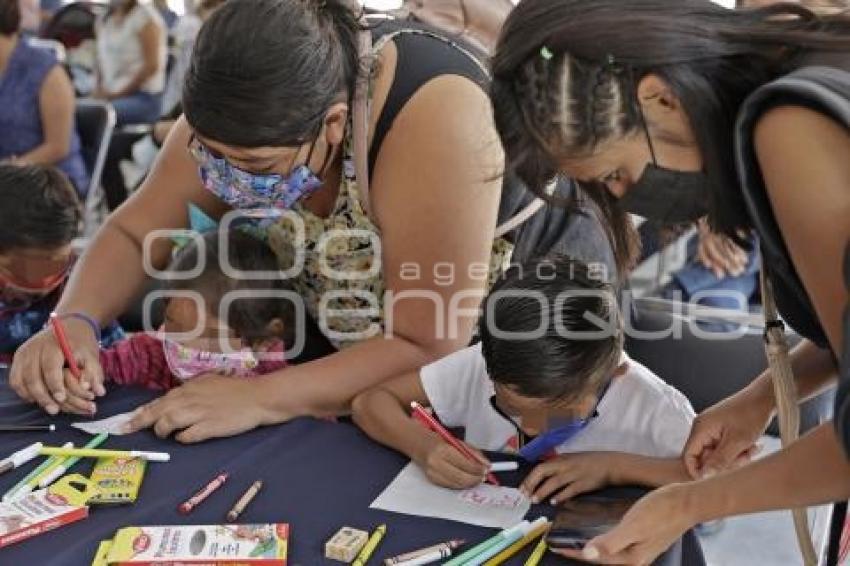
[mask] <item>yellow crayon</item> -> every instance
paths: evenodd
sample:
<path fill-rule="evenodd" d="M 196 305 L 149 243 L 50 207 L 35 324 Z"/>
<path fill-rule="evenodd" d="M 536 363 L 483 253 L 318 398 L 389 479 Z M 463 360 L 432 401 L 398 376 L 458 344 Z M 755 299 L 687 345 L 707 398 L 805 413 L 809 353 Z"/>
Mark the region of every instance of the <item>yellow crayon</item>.
<path fill-rule="evenodd" d="M 387 528 L 384 523 L 376 528 L 370 537 L 366 545 L 351 565 L 355 566 L 365 566 L 374 551 L 380 543 L 386 532 Z"/>
<path fill-rule="evenodd" d="M 537 566 L 543 557 L 547 549 L 546 535 L 545 532 L 535 549 L 526 562 L 524 566 Z"/>

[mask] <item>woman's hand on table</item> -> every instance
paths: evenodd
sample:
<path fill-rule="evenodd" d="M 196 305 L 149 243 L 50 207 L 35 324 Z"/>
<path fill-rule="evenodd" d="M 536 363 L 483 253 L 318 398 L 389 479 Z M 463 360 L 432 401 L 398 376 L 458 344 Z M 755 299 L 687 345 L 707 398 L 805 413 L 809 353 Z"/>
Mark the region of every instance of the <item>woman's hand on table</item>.
<path fill-rule="evenodd" d="M 286 419 L 265 409 L 267 395 L 262 378 L 235 378 L 212 374 L 206 374 L 192 379 L 186 383 L 171 390 L 163 396 L 139 408 L 126 428 L 128 433 L 151 427 L 157 436 L 164 438 L 176 432 L 175 439 L 184 443 L 194 443 L 212 438 L 233 436 L 253 429 L 259 426 L 281 422 Z"/>
<path fill-rule="evenodd" d="M 746 389 L 718 403 L 702 412 L 695 420 L 683 453 L 685 464 L 691 477 L 696 479 L 747 463 L 759 448 L 756 443 L 767 427 L 772 417 L 774 407 L 772 390 L 765 388 L 761 378 Z"/>
<path fill-rule="evenodd" d="M 9 376 L 9 385 L 24 400 L 38 403 L 48 414 L 55 415 L 61 410 L 67 410 L 78 403 L 69 403 L 69 388 L 66 384 L 64 365 L 66 360 L 51 329 L 45 328 L 22 345 L 15 354 Z M 99 359 L 99 347 L 90 327 L 83 321 L 68 317 L 63 322 L 67 338 L 82 374 L 78 385 L 76 397 L 81 397 L 83 390 L 93 393 L 87 401 L 92 402 L 95 396 L 105 396 L 104 378 Z"/>
<path fill-rule="evenodd" d="M 583 550 L 552 550 L 566 557 L 594 563 L 609 564 L 649 565 L 687 531 L 699 522 L 692 500 L 690 484 L 672 484 L 649 493 L 638 501 L 626 514 L 618 526 L 606 533 L 589 541 Z"/>

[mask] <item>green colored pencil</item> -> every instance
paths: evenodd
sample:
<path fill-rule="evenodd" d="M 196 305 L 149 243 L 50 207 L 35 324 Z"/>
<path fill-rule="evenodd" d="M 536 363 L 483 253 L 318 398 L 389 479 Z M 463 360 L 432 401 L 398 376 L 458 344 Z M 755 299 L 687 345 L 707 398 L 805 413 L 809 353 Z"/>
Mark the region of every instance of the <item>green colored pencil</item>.
<path fill-rule="evenodd" d="M 46 487 L 63 475 L 81 459 L 78 455 L 73 457 L 69 457 L 40 480 L 38 486 L 42 488 Z M 90 449 L 96 448 L 104 443 L 108 437 L 108 433 L 100 433 L 89 441 L 83 448 Z"/>

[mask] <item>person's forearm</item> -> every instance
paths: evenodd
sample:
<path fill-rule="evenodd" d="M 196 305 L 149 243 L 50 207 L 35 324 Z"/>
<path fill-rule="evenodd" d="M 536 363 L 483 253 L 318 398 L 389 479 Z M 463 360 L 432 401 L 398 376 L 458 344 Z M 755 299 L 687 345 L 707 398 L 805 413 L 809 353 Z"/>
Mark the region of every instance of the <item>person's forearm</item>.
<path fill-rule="evenodd" d="M 69 144 L 54 144 L 45 142 L 23 155 L 17 156 L 16 161 L 22 164 L 45 165 L 55 165 L 66 157 L 69 151 Z"/>
<path fill-rule="evenodd" d="M 75 267 L 56 310 L 61 313 L 80 312 L 87 314 L 104 326 L 114 320 L 143 289 L 145 278 L 141 246 L 111 218 L 97 233 L 86 252 Z"/>
<path fill-rule="evenodd" d="M 119 342 L 111 348 L 100 350 L 100 363 L 103 369 L 105 380 L 122 386 L 141 386 L 152 390 L 165 391 L 171 389 L 175 383 L 175 379 L 171 372 L 166 360 L 161 341 L 145 333 L 137 333 L 129 338 Z"/>
<path fill-rule="evenodd" d="M 791 350 L 790 355 L 791 362 L 800 401 L 814 397 L 835 383 L 837 376 L 837 371 L 834 360 L 829 350 L 819 348 L 809 340 L 804 340 Z M 775 409 L 774 391 L 769 370 L 766 370 L 747 387 L 755 396 L 770 400 L 771 407 Z"/>
<path fill-rule="evenodd" d="M 283 372 L 257 378 L 265 381 L 267 411 L 272 415 L 279 415 L 282 420 L 300 415 L 321 416 L 348 414 L 353 397 L 369 388 L 396 376 L 423 366 L 433 360 L 424 348 L 402 338 L 375 338 L 317 360 L 289 368 Z"/>
<path fill-rule="evenodd" d="M 371 438 L 404 454 L 415 461 L 421 461 L 423 457 L 422 451 L 426 445 L 429 434 L 424 427 L 420 425 L 408 416 L 398 399 L 389 392 L 380 388 L 375 388 L 360 395 L 354 400 L 353 415 L 355 423 Z"/>
<path fill-rule="evenodd" d="M 735 470 L 728 471 L 684 486 L 689 496 L 687 505 L 691 512 L 695 522 L 704 522 L 728 516 L 773 510 L 797 508 L 850 499 L 850 463 L 840 446 L 831 421 L 820 426 L 783 450 Z"/>
<path fill-rule="evenodd" d="M 689 481 L 690 477 L 683 461 L 678 458 L 656 458 L 632 454 L 619 453 L 614 455 L 615 461 L 611 475 L 610 482 L 614 485 L 637 485 L 651 487 L 659 487 L 674 483 Z"/>

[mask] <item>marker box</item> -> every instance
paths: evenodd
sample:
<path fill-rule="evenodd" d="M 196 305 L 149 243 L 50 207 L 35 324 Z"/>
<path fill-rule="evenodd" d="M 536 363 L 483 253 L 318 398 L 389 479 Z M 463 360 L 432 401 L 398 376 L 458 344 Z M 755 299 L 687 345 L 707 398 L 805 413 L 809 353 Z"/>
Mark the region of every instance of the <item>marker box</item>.
<path fill-rule="evenodd" d="M 351 563 L 366 544 L 370 536 L 367 532 L 347 527 L 343 527 L 330 539 L 326 542 L 325 549 L 325 557 L 331 559 L 347 563 Z"/>
<path fill-rule="evenodd" d="M 95 485 L 86 478 L 77 474 L 64 477 L 50 488 L 35 491 L 18 500 L 0 504 L 0 548 L 7 546 L 88 517 L 88 507 L 86 503 L 92 494 Z"/>
<path fill-rule="evenodd" d="M 96 463 L 89 479 L 96 484 L 97 491 L 88 502 L 93 505 L 104 504 L 119 504 L 132 503 L 136 501 L 144 476 L 147 461 L 140 458 L 99 458 Z"/>
<path fill-rule="evenodd" d="M 212 566 L 256 566 L 286 566 L 289 525 L 284 523 L 273 524 L 148 526 L 121 528 L 116 534 L 106 561 L 111 566 L 199 565 Z"/>

